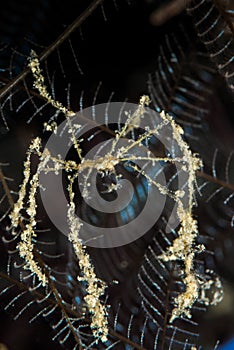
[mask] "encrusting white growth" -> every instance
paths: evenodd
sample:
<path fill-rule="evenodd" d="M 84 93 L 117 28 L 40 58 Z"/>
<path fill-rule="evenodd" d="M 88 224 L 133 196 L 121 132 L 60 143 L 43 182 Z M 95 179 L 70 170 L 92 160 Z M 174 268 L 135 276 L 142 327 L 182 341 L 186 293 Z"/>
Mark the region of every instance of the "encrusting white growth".
<path fill-rule="evenodd" d="M 76 138 L 75 135 L 70 118 L 75 115 L 75 112 L 66 108 L 59 102 L 53 99 L 47 90 L 47 88 L 45 84 L 45 80 L 40 67 L 40 63 L 37 54 L 32 49 L 31 54 L 29 58 L 29 63 L 28 65 L 31 70 L 35 80 L 33 85 L 39 92 L 42 97 L 47 100 L 48 104 L 49 103 L 58 110 L 62 112 L 66 117 L 69 127 L 69 131 L 71 134 L 72 140 L 74 147 L 76 150 L 80 159 L 81 159 L 81 151 Z M 49 126 L 46 122 L 45 125 L 46 130 L 51 131 L 52 128 L 56 133 L 57 128 L 56 123 L 54 122 L 50 125 Z M 75 126 L 78 127 L 80 126 Z"/>
<path fill-rule="evenodd" d="M 22 184 L 20 188 L 18 201 L 15 204 L 12 212 L 10 215 L 11 220 L 12 224 L 13 227 L 17 227 L 19 223 L 20 217 L 20 212 L 23 208 L 23 205 L 26 194 L 26 187 L 29 181 L 30 175 L 30 165 L 31 163 L 30 158 L 33 151 L 39 151 L 40 147 L 40 139 L 36 137 L 31 144 L 27 153 L 27 157 L 25 162 L 24 163 L 24 179 Z"/>
<path fill-rule="evenodd" d="M 47 279 L 41 268 L 35 260 L 33 252 L 34 246 L 32 241 L 32 237 L 37 235 L 35 234 L 36 220 L 36 210 L 37 206 L 36 201 L 36 193 L 39 186 L 39 172 L 35 173 L 30 180 L 31 172 L 30 168 L 31 164 L 31 160 L 30 159 L 33 152 L 40 154 L 41 142 L 39 138 L 35 138 L 31 144 L 27 153 L 27 158 L 24 164 L 24 179 L 19 192 L 19 196 L 18 200 L 15 204 L 13 210 L 9 216 L 10 217 L 13 230 L 23 223 L 24 220 L 21 211 L 26 208 L 26 212 L 30 220 L 23 226 L 20 238 L 21 239 L 17 247 L 19 251 L 20 256 L 24 259 L 26 263 L 24 266 L 24 268 L 29 270 L 37 275 L 43 286 L 45 286 Z M 27 186 L 29 182 L 30 187 L 28 195 L 28 203 L 24 203 L 27 196 Z"/>
<path fill-rule="evenodd" d="M 185 291 L 177 296 L 170 320 L 171 322 L 178 317 L 185 315 L 191 318 L 191 308 L 196 300 L 200 300 L 207 304 L 208 300 L 205 291 L 209 289 L 212 284 L 221 290 L 220 280 L 216 280 L 213 284 L 209 281 L 205 281 L 194 271 L 194 262 L 195 254 L 205 249 L 202 245 L 194 248 L 198 231 L 197 222 L 193 217 L 194 196 L 196 176 L 196 171 L 201 167 L 201 162 L 197 155 L 192 153 L 187 144 L 182 138 L 183 132 L 182 128 L 176 124 L 172 117 L 161 111 L 161 122 L 152 130 L 147 130 L 135 140 L 127 139 L 128 143 L 127 147 L 118 147 L 118 141 L 140 125 L 140 119 L 145 112 L 145 108 L 150 102 L 148 96 L 142 96 L 137 109 L 132 115 L 128 115 L 127 121 L 121 130 L 116 132 L 111 149 L 106 155 L 91 159 L 83 158 L 81 150 L 75 136 L 74 128 L 79 128 L 79 125 L 72 125 L 70 118 L 75 114 L 53 99 L 48 93 L 36 54 L 32 52 L 29 64 L 35 79 L 34 84 L 42 97 L 66 116 L 73 145 L 79 157 L 79 164 L 71 160 L 63 160 L 57 155 L 53 156 L 46 148 L 42 154 L 40 150 L 41 143 L 39 138 L 34 139 L 30 146 L 24 166 L 24 179 L 19 192 L 19 197 L 10 216 L 13 230 L 18 227 L 20 220 L 23 220 L 21 212 L 24 208 L 29 217 L 29 221 L 25 225 L 18 248 L 21 257 L 25 259 L 25 267 L 37 275 L 44 286 L 47 282 L 46 277 L 34 257 L 32 238 L 35 234 L 36 217 L 36 192 L 39 185 L 38 177 L 40 172 L 48 173 L 52 171 L 56 174 L 61 170 L 65 171 L 69 183 L 68 188 L 69 200 L 67 218 L 70 230 L 68 238 L 72 245 L 78 261 L 82 275 L 78 280 L 86 281 L 86 295 L 84 299 L 91 317 L 91 329 L 96 340 L 106 341 L 108 333 L 107 308 L 101 301 L 105 291 L 106 285 L 103 281 L 97 278 L 88 253 L 79 236 L 80 229 L 82 225 L 75 213 L 75 208 L 73 186 L 73 182 L 86 168 L 90 171 L 94 169 L 101 174 L 115 174 L 116 165 L 125 162 L 136 171 L 145 176 L 149 183 L 157 187 L 161 194 L 172 197 L 177 205 L 177 212 L 180 222 L 180 227 L 178 231 L 178 236 L 164 254 L 159 257 L 165 261 L 179 261 L 183 263 L 182 279 L 185 285 Z M 181 197 L 185 195 L 184 191 L 171 191 L 165 186 L 158 183 L 133 162 L 138 159 L 151 162 L 154 167 L 155 162 L 163 161 L 172 163 L 179 162 L 182 168 L 188 175 L 188 204 L 184 205 Z M 150 153 L 143 157 L 131 153 L 131 149 L 136 146 L 140 147 L 145 140 L 153 135 L 157 135 L 162 128 L 169 125 L 172 129 L 172 140 L 177 143 L 182 155 L 177 158 L 150 156 Z M 36 173 L 31 176 L 30 169 L 31 162 L 30 158 L 34 151 L 41 159 Z M 86 179 L 84 195 L 88 197 L 91 193 L 87 177 Z M 46 129 L 55 132 L 58 127 L 54 124 L 50 126 L 46 125 Z M 221 294 L 219 293 L 213 298 L 218 301 Z M 28 207 L 24 202 L 28 195 Z M 27 185 L 30 189 L 27 195 Z"/>
<path fill-rule="evenodd" d="M 78 280 L 87 282 L 87 289 L 86 287 L 87 294 L 84 298 L 88 309 L 92 317 L 91 328 L 95 337 L 103 342 L 107 341 L 108 330 L 107 311 L 105 306 L 101 303 L 100 298 L 105 292 L 106 284 L 101 280 L 97 278 L 92 264 L 90 260 L 89 256 L 85 249 L 78 235 L 82 224 L 78 218 L 75 213 L 74 194 L 72 188 L 74 178 L 70 178 L 70 183 L 68 187 L 70 201 L 67 214 L 70 231 L 68 237 L 69 241 L 72 243 L 75 253 L 77 257 L 80 268 L 83 274 L 83 277 L 78 277 Z"/>
<path fill-rule="evenodd" d="M 67 116 L 71 116 L 75 114 L 74 112 L 69 110 L 65 107 L 59 102 L 53 99 L 48 92 L 45 84 L 45 80 L 40 67 L 40 63 L 37 54 L 32 49 L 31 54 L 31 55 L 29 59 L 29 67 L 31 70 L 33 74 L 35 80 L 33 86 L 39 91 L 40 95 L 44 98 L 53 106 L 57 109 L 59 110 Z"/>
<path fill-rule="evenodd" d="M 36 194 L 39 183 L 38 173 L 33 175 L 33 176 L 30 182 L 29 198 L 28 200 L 29 204 L 26 210 L 29 217 L 29 223 L 25 224 L 25 228 L 21 234 L 21 240 L 17 247 L 19 251 L 20 256 L 25 259 L 26 264 L 24 268 L 29 270 L 37 275 L 38 279 L 41 281 L 43 286 L 45 286 L 47 282 L 47 279 L 41 268 L 38 264 L 34 258 L 33 252 L 34 246 L 32 241 L 32 237 L 36 235 L 35 231 L 36 223 L 36 218 L 35 220 L 37 206 L 36 201 Z"/>
<path fill-rule="evenodd" d="M 175 193 L 174 199 L 178 204 L 177 214 L 180 220 L 180 227 L 178 233 L 178 237 L 173 241 L 173 245 L 168 248 L 167 252 L 162 255 L 161 259 L 165 261 L 182 261 L 184 265 L 183 277 L 183 281 L 185 285 L 185 291 L 176 297 L 175 300 L 176 307 L 172 311 L 170 322 L 172 322 L 178 317 L 184 315 L 190 318 L 191 316 L 191 308 L 197 300 L 204 303 L 205 290 L 209 289 L 213 283 L 204 282 L 198 274 L 194 270 L 194 264 L 195 254 L 201 252 L 206 249 L 202 244 L 194 248 L 196 242 L 195 241 L 199 233 L 197 222 L 193 217 L 194 196 L 196 179 L 196 171 L 201 167 L 202 163 L 197 154 L 193 154 L 182 137 L 183 133 L 183 129 L 175 123 L 171 116 L 162 111 L 161 114 L 162 119 L 169 122 L 173 130 L 173 138 L 177 143 L 183 155 L 182 158 L 184 162 L 183 169 L 188 175 L 188 206 L 184 207 L 181 197 L 181 193 Z M 220 291 L 222 289 L 220 280 L 217 278 L 218 282 L 215 283 L 217 294 L 216 300 L 222 301 L 222 297 Z M 213 303 L 205 299 L 207 305 Z"/>
<path fill-rule="evenodd" d="M 178 317 L 185 314 L 187 317 L 191 317 L 191 308 L 196 300 L 199 298 L 200 288 L 199 280 L 194 270 L 194 258 L 196 253 L 205 249 L 203 246 L 194 249 L 195 240 L 198 234 L 197 222 L 193 217 L 193 213 L 192 213 L 194 202 L 193 196 L 194 196 L 196 176 L 196 171 L 201 167 L 201 162 L 197 155 L 193 155 L 187 144 L 182 137 L 183 133 L 183 129 L 175 123 L 175 121 L 168 115 L 161 111 L 162 120 L 169 121 L 173 131 L 173 138 L 177 143 L 183 155 L 182 157 L 184 162 L 183 169 L 188 175 L 188 207 L 184 207 L 183 203 L 181 199 L 181 194 L 175 193 L 175 198 L 174 198 L 178 205 L 177 214 L 180 220 L 180 227 L 178 233 L 178 237 L 173 241 L 173 245 L 169 247 L 166 253 L 160 257 L 165 261 L 176 261 L 181 260 L 184 264 L 184 276 L 183 281 L 185 285 L 185 292 L 179 295 L 175 300 L 176 307 L 173 309 L 170 321 L 171 322 Z"/>

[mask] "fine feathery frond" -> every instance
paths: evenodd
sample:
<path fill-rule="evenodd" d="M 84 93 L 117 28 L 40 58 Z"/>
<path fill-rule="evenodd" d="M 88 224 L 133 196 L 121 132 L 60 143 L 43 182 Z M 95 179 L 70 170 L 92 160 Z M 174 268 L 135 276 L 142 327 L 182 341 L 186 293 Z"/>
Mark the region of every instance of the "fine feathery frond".
<path fill-rule="evenodd" d="M 204 44 L 212 60 L 215 64 L 219 73 L 223 76 L 232 92 L 234 91 L 234 60 L 233 56 L 234 42 L 234 26 L 229 12 L 231 5 L 231 1 L 213 0 L 209 1 L 203 0 L 189 0 L 187 10 L 193 21 L 199 38 Z"/>

